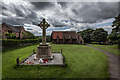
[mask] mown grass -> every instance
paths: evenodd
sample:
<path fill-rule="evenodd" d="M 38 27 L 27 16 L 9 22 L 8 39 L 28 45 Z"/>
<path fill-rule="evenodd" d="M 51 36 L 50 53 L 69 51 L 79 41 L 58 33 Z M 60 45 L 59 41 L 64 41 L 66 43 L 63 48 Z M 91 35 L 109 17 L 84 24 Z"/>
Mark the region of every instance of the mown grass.
<path fill-rule="evenodd" d="M 108 70 L 107 65 L 108 67 L 107 56 L 103 54 L 103 53 L 92 48 L 88 47 L 84 45 L 71 45 L 55 44 L 51 44 L 51 48 L 53 52 L 60 52 L 60 49 L 63 49 L 63 55 L 65 56 L 65 60 L 67 65 L 66 67 L 56 66 L 39 66 L 41 65 L 33 66 L 21 66 L 17 68 L 15 68 L 16 62 L 16 58 L 19 57 L 21 61 L 22 60 L 27 57 L 31 54 L 32 54 L 32 50 L 34 49 L 36 50 L 38 45 L 29 46 L 24 48 L 18 49 L 11 51 L 2 53 L 2 71 L 3 69 L 2 77 L 5 78 L 107 78 L 109 77 Z"/>
<path fill-rule="evenodd" d="M 110 53 L 114 54 L 118 56 L 120 56 L 119 50 L 120 51 L 118 48 L 118 47 L 117 43 L 116 45 L 105 45 L 93 44 L 89 44 L 95 47 L 103 50 Z"/>

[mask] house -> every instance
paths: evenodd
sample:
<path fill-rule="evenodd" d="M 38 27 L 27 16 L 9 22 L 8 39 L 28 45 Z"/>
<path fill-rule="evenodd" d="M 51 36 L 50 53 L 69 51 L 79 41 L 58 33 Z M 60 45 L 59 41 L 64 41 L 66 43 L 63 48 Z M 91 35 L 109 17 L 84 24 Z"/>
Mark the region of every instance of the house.
<path fill-rule="evenodd" d="M 51 35 L 52 39 L 52 43 L 57 44 L 83 44 L 84 43 L 84 39 L 83 41 L 82 37 L 80 33 L 76 33 L 75 31 L 53 31 Z"/>
<path fill-rule="evenodd" d="M 22 39 L 23 38 L 23 34 L 27 33 L 26 32 L 23 26 L 14 26 L 10 24 L 3 22 L 5 23 L 0 24 L 2 25 L 2 39 L 6 39 L 5 33 L 7 32 L 9 33 L 13 33 L 17 36 L 15 37 L 18 38 Z"/>

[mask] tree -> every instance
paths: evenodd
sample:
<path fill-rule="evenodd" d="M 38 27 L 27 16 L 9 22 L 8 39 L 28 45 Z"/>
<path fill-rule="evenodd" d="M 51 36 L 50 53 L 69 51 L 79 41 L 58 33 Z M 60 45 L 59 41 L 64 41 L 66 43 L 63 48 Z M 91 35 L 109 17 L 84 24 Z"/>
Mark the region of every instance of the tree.
<path fill-rule="evenodd" d="M 115 18 L 115 22 L 114 20 L 113 23 L 112 27 L 116 27 L 116 32 L 120 31 L 120 13 L 117 17 L 113 17 Z"/>
<path fill-rule="evenodd" d="M 119 42 L 116 40 L 118 40 L 117 35 L 116 28 L 113 28 L 111 33 L 108 35 L 108 40 L 109 38 L 110 42 L 115 43 Z"/>
<path fill-rule="evenodd" d="M 91 37 L 91 33 L 95 30 L 91 29 L 88 29 L 78 32 L 79 34 L 80 32 L 85 43 L 91 43 L 92 42 Z"/>
<path fill-rule="evenodd" d="M 23 37 L 23 39 L 31 39 L 35 38 L 34 34 L 30 33 L 31 32 L 26 31 L 26 33 L 22 33 Z"/>
<path fill-rule="evenodd" d="M 91 35 L 93 41 L 98 42 L 99 42 L 100 45 L 102 43 L 100 42 L 105 42 L 107 39 L 107 34 L 108 36 L 107 30 L 106 32 L 103 28 L 99 28 L 95 30 L 94 30 Z"/>
<path fill-rule="evenodd" d="M 115 27 L 117 34 L 117 39 L 119 46 L 119 50 L 120 48 L 120 13 L 116 18 L 115 16 L 115 21 L 113 21 L 113 23 L 112 27 Z"/>

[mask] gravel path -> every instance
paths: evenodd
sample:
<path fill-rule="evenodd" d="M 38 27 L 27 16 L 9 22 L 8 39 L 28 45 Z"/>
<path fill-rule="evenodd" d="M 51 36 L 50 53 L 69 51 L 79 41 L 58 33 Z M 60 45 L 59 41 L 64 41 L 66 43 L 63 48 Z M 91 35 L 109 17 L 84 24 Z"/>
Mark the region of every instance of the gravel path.
<path fill-rule="evenodd" d="M 98 48 L 96 48 L 90 45 L 85 45 L 95 49 L 100 51 L 107 55 L 108 57 L 108 61 L 109 63 L 108 68 L 110 75 L 110 80 L 114 80 L 111 78 L 118 78 L 116 79 L 120 80 L 120 72 L 118 72 L 118 69 L 120 69 L 120 57 L 117 56 L 111 53 L 109 53 L 105 51 Z M 119 65 L 118 66 L 118 64 L 119 64 Z"/>

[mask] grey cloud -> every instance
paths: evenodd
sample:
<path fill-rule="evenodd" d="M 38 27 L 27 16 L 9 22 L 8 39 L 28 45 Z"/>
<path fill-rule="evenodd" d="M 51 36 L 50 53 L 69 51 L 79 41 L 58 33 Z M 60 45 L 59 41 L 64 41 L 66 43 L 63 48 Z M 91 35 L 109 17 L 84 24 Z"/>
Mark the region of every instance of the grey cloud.
<path fill-rule="evenodd" d="M 2 22 L 5 22 L 16 25 L 24 25 L 24 23 L 27 23 L 32 24 L 30 23 L 37 24 L 39 20 L 38 18 L 37 20 L 37 16 L 36 12 L 30 9 L 25 7 L 22 5 L 16 6 L 15 4 L 11 5 L 7 5 L 2 2 L 2 8 L 3 6 L 2 10 L 2 14 L 3 16 L 7 16 L 7 18 L 5 17 L 2 18 Z M 8 12 L 12 12 L 10 13 L 17 15 L 15 17 L 11 16 Z"/>
<path fill-rule="evenodd" d="M 55 27 L 62 27 L 67 26 L 67 25 L 61 22 L 56 19 L 49 19 L 49 22 Z"/>
<path fill-rule="evenodd" d="M 2 21 L 5 22 L 7 22 L 16 25 L 23 25 L 25 23 L 36 25 L 40 23 L 40 21 L 45 17 L 41 15 L 38 18 L 38 13 L 36 12 L 40 12 L 45 14 L 46 15 L 50 25 L 54 26 L 55 27 L 76 27 L 76 24 L 79 23 L 88 23 L 92 24 L 98 22 L 98 21 L 102 21 L 106 19 L 109 19 L 115 17 L 118 13 L 118 3 L 114 2 L 82 2 L 73 3 L 71 2 L 57 2 L 57 4 L 53 2 L 31 2 L 30 4 L 34 7 L 26 7 L 22 5 L 24 4 L 18 5 L 14 5 L 16 4 L 11 5 L 7 5 L 3 3 L 2 4 L 2 14 L 3 16 L 7 16 L 7 18 L 5 17 L 3 17 Z M 69 23 L 67 24 L 61 22 L 60 19 L 64 19 L 64 18 L 69 20 Z M 88 25 L 87 25 L 80 27 L 78 26 L 81 30 L 86 29 L 91 27 Z M 14 17 L 10 16 L 9 12 L 11 12 L 17 15 Z M 48 12 L 45 13 L 44 12 L 44 10 L 47 10 Z M 49 12 L 50 11 L 53 12 L 52 14 L 50 13 Z M 58 6 L 61 5 L 60 7 Z M 94 28 L 93 26 L 92 28 Z"/>
<path fill-rule="evenodd" d="M 22 10 L 16 7 L 14 7 L 15 9 L 15 13 L 18 15 L 16 16 L 25 17 L 25 14 L 21 11 Z"/>
<path fill-rule="evenodd" d="M 88 2 L 90 3 L 79 3 L 83 6 L 77 10 L 75 9 L 77 8 L 73 8 L 72 10 L 73 12 L 77 17 L 82 19 L 84 21 L 80 21 L 78 22 L 89 23 L 96 23 L 96 22 L 101 20 L 106 19 L 112 18 L 117 15 L 118 10 L 118 6 L 117 2 L 96 2 L 98 3 L 92 2 Z"/>
<path fill-rule="evenodd" d="M 99 3 L 91 2 L 88 3 L 88 2 L 84 3 L 77 3 L 77 5 L 75 3 L 76 6 L 74 7 L 72 7 L 71 11 L 73 12 L 74 16 L 70 16 L 66 15 L 70 13 L 68 12 L 62 12 L 62 13 L 58 10 L 54 13 L 57 13 L 53 16 L 61 15 L 66 16 L 68 16 L 71 21 L 72 23 L 72 21 L 76 23 L 96 23 L 98 21 L 105 19 L 111 18 L 117 15 L 117 3 L 113 2 L 103 2 Z M 38 20 L 36 12 L 32 10 L 33 9 L 26 9 L 28 10 L 31 12 L 29 13 L 23 13 L 22 10 L 24 10 L 25 12 L 26 8 L 25 10 L 24 6 L 21 5 L 20 7 L 15 6 L 14 9 L 13 13 L 14 12 L 18 17 L 24 17 L 26 21 L 24 22 L 31 21 L 32 21 L 33 24 L 37 24 Z M 32 3 L 35 7 L 33 8 L 39 11 L 40 10 L 44 10 L 45 8 L 49 10 L 49 7 L 52 11 L 51 5 L 52 7 L 54 6 L 54 2 L 31 2 L 31 5 Z M 74 5 L 73 3 L 62 2 L 58 2 L 58 4 L 59 4 L 63 7 L 67 7 L 68 9 L 71 4 L 71 6 Z M 10 15 L 6 12 L 4 12 L 8 10 L 9 11 L 6 5 L 3 5 L 3 12 L 2 14 L 6 16 L 8 16 Z M 82 5 L 82 7 L 81 8 L 77 7 L 80 5 Z M 54 23 L 53 21 L 53 25 L 55 25 Z M 60 26 L 64 26 L 63 24 Z M 68 3 L 69 5 L 69 6 L 67 5 Z M 53 17 L 52 19 L 54 19 Z"/>
<path fill-rule="evenodd" d="M 79 13 L 76 9 L 72 9 L 72 10 L 74 13 L 74 14 L 78 15 Z"/>
<path fill-rule="evenodd" d="M 68 3 L 70 2 L 66 3 L 67 2 L 56 2 L 62 6 L 62 8 L 66 8 Z"/>
<path fill-rule="evenodd" d="M 22 21 L 22 19 L 18 19 L 14 17 L 8 17 L 6 18 L 2 18 L 2 22 L 6 22 L 14 25 L 23 25 L 24 21 L 25 22 L 24 18 Z"/>
<path fill-rule="evenodd" d="M 36 7 L 33 9 L 38 10 L 43 10 L 47 8 L 53 7 L 55 5 L 51 2 L 30 2 Z"/>

